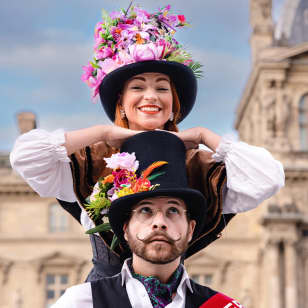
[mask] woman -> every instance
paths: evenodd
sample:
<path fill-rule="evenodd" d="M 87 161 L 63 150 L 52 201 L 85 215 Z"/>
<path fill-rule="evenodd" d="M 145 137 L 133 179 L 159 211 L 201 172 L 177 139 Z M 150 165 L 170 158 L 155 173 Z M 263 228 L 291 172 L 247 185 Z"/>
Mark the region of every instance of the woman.
<path fill-rule="evenodd" d="M 115 125 L 100 125 L 80 130 L 67 132 L 60 130 L 51 133 L 41 130 L 34 130 L 19 137 L 11 154 L 11 164 L 36 192 L 45 197 L 53 197 L 88 230 L 101 222 L 94 220 L 85 204 L 87 197 L 91 195 L 98 179 L 111 173 L 103 159 L 117 152 L 123 141 L 141 131 L 160 129 L 171 131 L 184 141 L 187 148 L 187 172 L 190 186 L 202 192 L 207 197 L 209 209 L 206 225 L 199 239 L 191 244 L 185 257 L 192 255 L 219 237 L 222 230 L 235 213 L 250 210 L 277 192 L 284 184 L 284 175 L 282 165 L 273 159 L 268 151 L 239 142 L 232 142 L 217 135 L 206 128 L 198 127 L 179 132 L 176 125 L 187 116 L 194 105 L 197 89 L 196 75 L 200 75 L 198 63 L 194 62 L 173 37 L 175 30 L 186 25 L 185 17 L 181 15 L 170 15 L 168 6 L 153 14 L 136 7 L 126 11 L 116 12 L 104 16 L 104 21 L 97 24 L 95 32 L 95 58 L 84 69 L 83 79 L 94 91 L 94 96 L 99 95 L 104 109 Z M 114 252 L 109 249 L 112 239 L 111 233 L 102 233 L 91 236 L 94 267 L 87 281 L 117 273 L 121 269 L 122 261 L 128 253 L 121 245 Z M 197 149 L 200 143 L 211 149 L 214 153 Z"/>

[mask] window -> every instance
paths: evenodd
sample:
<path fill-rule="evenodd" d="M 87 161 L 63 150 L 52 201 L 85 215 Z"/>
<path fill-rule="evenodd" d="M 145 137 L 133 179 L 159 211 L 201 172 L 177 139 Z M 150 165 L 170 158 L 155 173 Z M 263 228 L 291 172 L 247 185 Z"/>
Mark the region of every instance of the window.
<path fill-rule="evenodd" d="M 301 99 L 299 105 L 299 120 L 300 140 L 300 149 L 304 151 L 307 151 L 308 149 L 308 96 L 306 93 Z"/>
<path fill-rule="evenodd" d="M 55 274 L 50 273 L 46 274 L 46 308 L 47 308 L 51 307 L 52 303 L 53 305 L 57 299 L 64 293 L 66 288 L 70 285 L 68 285 L 69 280 L 68 278 L 68 274 Z"/>
<path fill-rule="evenodd" d="M 199 284 L 208 286 L 212 284 L 213 282 L 213 275 L 211 274 L 195 274 L 191 275 L 192 281 L 193 279 L 196 283 L 200 283 Z"/>
<path fill-rule="evenodd" d="M 199 283 L 199 281 L 200 275 L 192 275 L 191 277 L 193 281 L 196 281 L 194 282 Z"/>
<path fill-rule="evenodd" d="M 53 233 L 60 232 L 64 232 L 68 231 L 68 217 L 65 211 L 61 208 L 59 204 L 51 204 L 49 207 L 49 231 Z"/>

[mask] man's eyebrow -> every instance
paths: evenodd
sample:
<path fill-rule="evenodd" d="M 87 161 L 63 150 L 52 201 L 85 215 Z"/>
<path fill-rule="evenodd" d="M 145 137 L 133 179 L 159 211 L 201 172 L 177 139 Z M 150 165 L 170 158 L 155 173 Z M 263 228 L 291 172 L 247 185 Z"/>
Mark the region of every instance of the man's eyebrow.
<path fill-rule="evenodd" d="M 141 205 L 149 204 L 153 204 L 154 203 L 148 200 L 142 200 L 144 201 L 140 201 L 136 206 L 137 207 Z"/>
<path fill-rule="evenodd" d="M 171 204 L 182 205 L 180 201 L 173 199 L 175 200 L 170 200 L 166 203 Z"/>

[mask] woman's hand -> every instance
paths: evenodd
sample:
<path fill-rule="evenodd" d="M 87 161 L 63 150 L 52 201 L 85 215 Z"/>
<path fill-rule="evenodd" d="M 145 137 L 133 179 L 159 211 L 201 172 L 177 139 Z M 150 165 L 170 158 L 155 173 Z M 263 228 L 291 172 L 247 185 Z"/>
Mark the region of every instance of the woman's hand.
<path fill-rule="evenodd" d="M 141 131 L 133 130 L 124 128 L 114 125 L 105 125 L 106 129 L 104 134 L 103 139 L 109 146 L 117 148 L 120 148 L 123 142 L 127 139 L 141 132 L 143 131 Z"/>
<path fill-rule="evenodd" d="M 187 150 L 190 149 L 194 149 L 198 148 L 199 144 L 203 144 L 215 152 L 220 142 L 221 138 L 221 137 L 208 129 L 203 127 L 195 127 L 189 129 L 173 133 L 176 135 L 183 141 L 185 145 Z"/>

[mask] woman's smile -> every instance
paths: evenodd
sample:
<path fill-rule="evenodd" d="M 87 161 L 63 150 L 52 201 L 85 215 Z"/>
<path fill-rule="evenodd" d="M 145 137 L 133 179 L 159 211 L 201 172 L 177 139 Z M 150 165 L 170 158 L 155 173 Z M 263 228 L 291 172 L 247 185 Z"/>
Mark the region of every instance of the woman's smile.
<path fill-rule="evenodd" d="M 146 114 L 158 114 L 161 110 L 162 109 L 158 106 L 156 105 L 146 104 L 148 105 L 143 105 L 137 108 L 140 111 Z"/>

